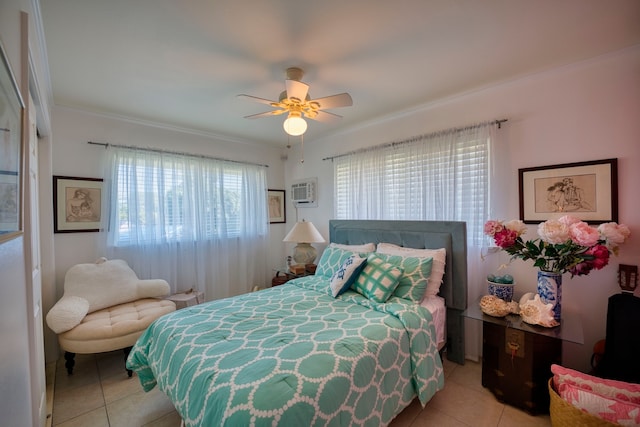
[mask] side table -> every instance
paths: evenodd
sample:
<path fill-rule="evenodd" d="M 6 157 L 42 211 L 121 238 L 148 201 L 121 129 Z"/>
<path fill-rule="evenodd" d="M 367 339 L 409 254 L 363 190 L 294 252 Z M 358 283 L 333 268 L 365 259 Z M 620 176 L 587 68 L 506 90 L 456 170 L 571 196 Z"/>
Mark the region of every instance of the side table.
<path fill-rule="evenodd" d="M 483 327 L 482 385 L 490 390 L 498 400 L 524 410 L 532 414 L 548 413 L 550 400 L 547 385 L 548 380 L 552 376 L 550 368 L 553 363 L 562 364 L 562 342 L 566 341 L 583 344 L 583 332 L 579 316 L 566 310 L 564 311 L 560 326 L 552 328 L 526 324 L 518 315 L 508 315 L 502 319 L 483 314 L 477 302 L 464 312 L 463 316 L 482 321 Z"/>
<path fill-rule="evenodd" d="M 164 298 L 173 301 L 176 305 L 176 309 L 179 309 L 187 307 L 196 305 L 204 302 L 204 292 L 193 291 L 191 288 L 189 291 L 174 294 Z"/>
<path fill-rule="evenodd" d="M 288 281 L 297 278 L 315 274 L 315 264 L 309 264 L 305 270 L 301 273 L 295 273 L 290 270 L 289 267 L 285 267 L 273 269 L 275 273 L 274 277 L 272 279 L 272 287 L 284 284 Z"/>

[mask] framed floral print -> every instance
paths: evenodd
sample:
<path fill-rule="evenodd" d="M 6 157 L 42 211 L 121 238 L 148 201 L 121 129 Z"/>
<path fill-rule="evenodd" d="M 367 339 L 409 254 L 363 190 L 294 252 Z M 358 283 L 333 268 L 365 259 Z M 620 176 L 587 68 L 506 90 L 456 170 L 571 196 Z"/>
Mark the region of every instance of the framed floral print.
<path fill-rule="evenodd" d="M 268 198 L 269 220 L 270 224 L 277 223 L 286 223 L 285 196 L 285 190 L 274 190 L 268 189 Z"/>
<path fill-rule="evenodd" d="M 526 223 L 537 223 L 564 215 L 569 214 L 591 224 L 596 224 L 618 221 L 617 158 L 601 160 L 562 164 L 519 169 L 519 185 L 520 219 Z"/>
<path fill-rule="evenodd" d="M 54 227 L 54 233 L 89 232 L 95 232 L 100 231 L 101 223 L 103 180 L 95 178 L 82 178 L 62 176 L 53 176 Z"/>

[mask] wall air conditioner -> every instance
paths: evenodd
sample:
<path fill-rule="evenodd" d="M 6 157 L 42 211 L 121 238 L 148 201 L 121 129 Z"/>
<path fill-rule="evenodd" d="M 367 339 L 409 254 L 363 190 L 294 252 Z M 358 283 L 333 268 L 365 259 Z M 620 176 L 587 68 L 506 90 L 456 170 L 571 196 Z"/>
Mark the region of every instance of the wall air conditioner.
<path fill-rule="evenodd" d="M 317 178 L 309 178 L 302 180 L 293 183 L 291 187 L 291 199 L 295 207 L 317 207 Z"/>

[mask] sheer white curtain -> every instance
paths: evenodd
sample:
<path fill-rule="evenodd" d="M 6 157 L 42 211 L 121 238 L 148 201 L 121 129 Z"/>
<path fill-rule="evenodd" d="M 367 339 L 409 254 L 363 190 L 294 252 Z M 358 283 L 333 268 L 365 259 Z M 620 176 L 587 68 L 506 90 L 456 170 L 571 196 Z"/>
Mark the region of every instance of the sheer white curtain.
<path fill-rule="evenodd" d="M 420 136 L 408 142 L 386 145 L 334 158 L 335 188 L 335 217 L 343 219 L 443 220 L 466 221 L 469 246 L 481 246 L 486 240 L 483 234 L 483 226 L 488 214 L 489 190 L 489 166 L 490 146 L 495 127 L 492 123 Z"/>
<path fill-rule="evenodd" d="M 481 260 L 481 252 L 488 244 L 483 232 L 484 222 L 488 219 L 490 196 L 490 178 L 492 147 L 496 137 L 496 123 L 492 122 L 416 137 L 404 142 L 389 144 L 334 158 L 334 214 L 337 219 L 438 220 L 451 220 L 467 222 L 468 262 L 468 301 L 473 304 L 484 292 L 485 283 Z M 475 359 L 480 352 L 477 340 L 481 333 L 476 331 L 467 335 L 467 355 Z"/>
<path fill-rule="evenodd" d="M 163 278 L 169 282 L 173 293 L 193 288 L 204 292 L 207 300 L 218 299 L 247 292 L 255 285 L 267 282 L 268 223 L 266 173 L 264 166 L 239 163 L 200 157 L 149 150 L 109 146 L 105 177 L 109 177 L 109 222 L 106 252 L 108 257 L 125 259 L 141 278 Z"/>

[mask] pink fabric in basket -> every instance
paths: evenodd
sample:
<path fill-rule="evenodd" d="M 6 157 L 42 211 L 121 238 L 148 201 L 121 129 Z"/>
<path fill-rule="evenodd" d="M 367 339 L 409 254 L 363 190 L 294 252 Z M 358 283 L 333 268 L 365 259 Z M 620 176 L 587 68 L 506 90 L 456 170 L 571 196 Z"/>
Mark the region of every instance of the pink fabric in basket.
<path fill-rule="evenodd" d="M 577 408 L 606 420 L 628 426 L 640 425 L 640 385 L 594 377 L 577 371 L 554 364 L 551 368 L 554 384 L 559 396 Z"/>

